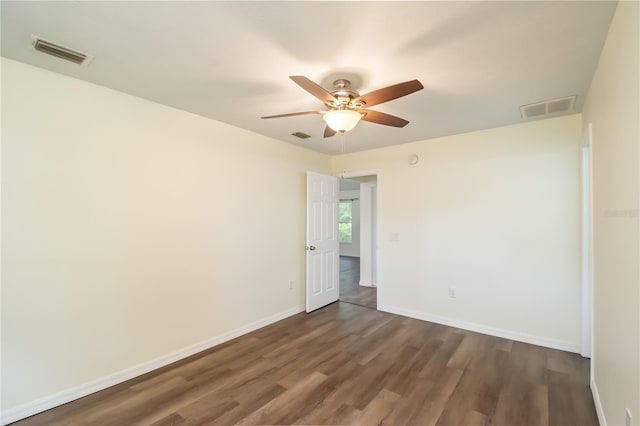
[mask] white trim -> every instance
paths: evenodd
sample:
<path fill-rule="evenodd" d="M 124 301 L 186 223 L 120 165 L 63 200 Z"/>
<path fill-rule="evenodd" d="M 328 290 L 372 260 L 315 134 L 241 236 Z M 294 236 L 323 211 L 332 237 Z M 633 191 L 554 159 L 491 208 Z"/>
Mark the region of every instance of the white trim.
<path fill-rule="evenodd" d="M 592 219 L 593 215 L 592 198 L 592 154 L 591 150 L 592 140 L 592 125 L 590 122 L 584 131 L 581 152 L 581 222 L 581 323 L 580 353 L 583 357 L 591 358 L 593 342 L 593 264 L 592 258 L 593 234 Z"/>
<path fill-rule="evenodd" d="M 381 172 L 381 169 L 369 169 L 371 170 L 353 171 L 349 171 L 351 172 L 344 171 L 338 175 L 338 177 L 343 178 L 361 177 L 366 176 L 370 176 L 375 175 L 380 176 Z"/>
<path fill-rule="evenodd" d="M 193 355 L 221 344 L 238 337 L 304 311 L 306 306 L 301 305 L 251 323 L 228 332 L 165 355 L 118 372 L 66 390 L 21 405 L 2 412 L 2 425 L 8 424 L 80 398 L 131 379 Z"/>
<path fill-rule="evenodd" d="M 590 386 L 598 419 L 600 426 L 607 426 L 607 424 L 604 412 L 596 384 L 596 383 L 592 375 L 590 382 Z"/>
<path fill-rule="evenodd" d="M 530 335 L 513 331 L 495 328 L 479 324 L 456 320 L 446 317 L 404 309 L 386 305 L 378 304 L 378 310 L 417 319 L 449 326 L 493 336 L 507 339 L 536 345 L 575 353 L 579 353 L 579 346 L 577 342 L 570 342 L 538 336 Z"/>

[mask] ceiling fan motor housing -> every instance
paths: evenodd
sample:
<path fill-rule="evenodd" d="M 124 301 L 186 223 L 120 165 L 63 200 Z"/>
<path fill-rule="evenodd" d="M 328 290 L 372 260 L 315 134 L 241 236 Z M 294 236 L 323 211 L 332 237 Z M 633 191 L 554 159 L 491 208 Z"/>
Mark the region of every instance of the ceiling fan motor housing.
<path fill-rule="evenodd" d="M 363 102 L 352 103 L 352 101 L 360 96 L 360 95 L 357 91 L 350 89 L 351 83 L 348 79 L 337 79 L 333 84 L 334 90 L 330 92 L 339 102 L 326 102 L 326 105 L 331 108 L 360 108 L 364 106 Z"/>

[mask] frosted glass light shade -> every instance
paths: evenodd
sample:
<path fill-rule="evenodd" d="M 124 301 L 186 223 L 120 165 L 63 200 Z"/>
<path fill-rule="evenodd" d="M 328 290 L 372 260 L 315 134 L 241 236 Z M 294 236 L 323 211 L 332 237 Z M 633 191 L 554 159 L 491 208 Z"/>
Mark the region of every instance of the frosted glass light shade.
<path fill-rule="evenodd" d="M 333 110 L 328 112 L 323 115 L 323 119 L 330 128 L 337 132 L 344 132 L 351 131 L 363 116 L 357 111 L 345 109 L 346 110 Z"/>

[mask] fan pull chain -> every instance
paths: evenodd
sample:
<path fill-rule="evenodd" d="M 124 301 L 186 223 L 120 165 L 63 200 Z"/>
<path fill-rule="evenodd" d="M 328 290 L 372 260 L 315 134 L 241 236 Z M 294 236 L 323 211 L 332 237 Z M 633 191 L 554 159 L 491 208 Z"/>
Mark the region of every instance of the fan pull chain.
<path fill-rule="evenodd" d="M 342 131 L 341 134 L 341 144 L 342 142 L 341 149 L 341 153 L 344 154 L 345 150 L 345 133 L 347 132 Z"/>

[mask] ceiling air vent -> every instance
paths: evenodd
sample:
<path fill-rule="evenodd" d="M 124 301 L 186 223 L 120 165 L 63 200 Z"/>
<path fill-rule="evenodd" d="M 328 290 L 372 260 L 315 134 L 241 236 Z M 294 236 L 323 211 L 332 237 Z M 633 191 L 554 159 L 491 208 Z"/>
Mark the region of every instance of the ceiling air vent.
<path fill-rule="evenodd" d="M 521 115 L 524 119 L 566 112 L 570 112 L 574 107 L 576 96 L 567 97 L 549 100 L 542 102 L 520 106 Z"/>
<path fill-rule="evenodd" d="M 85 65 L 93 59 L 93 56 L 47 41 L 35 36 L 32 36 L 32 45 L 35 50 L 80 65 Z"/>
<path fill-rule="evenodd" d="M 292 135 L 302 139 L 305 139 L 310 138 L 310 135 L 307 134 L 302 132 L 293 132 Z"/>

